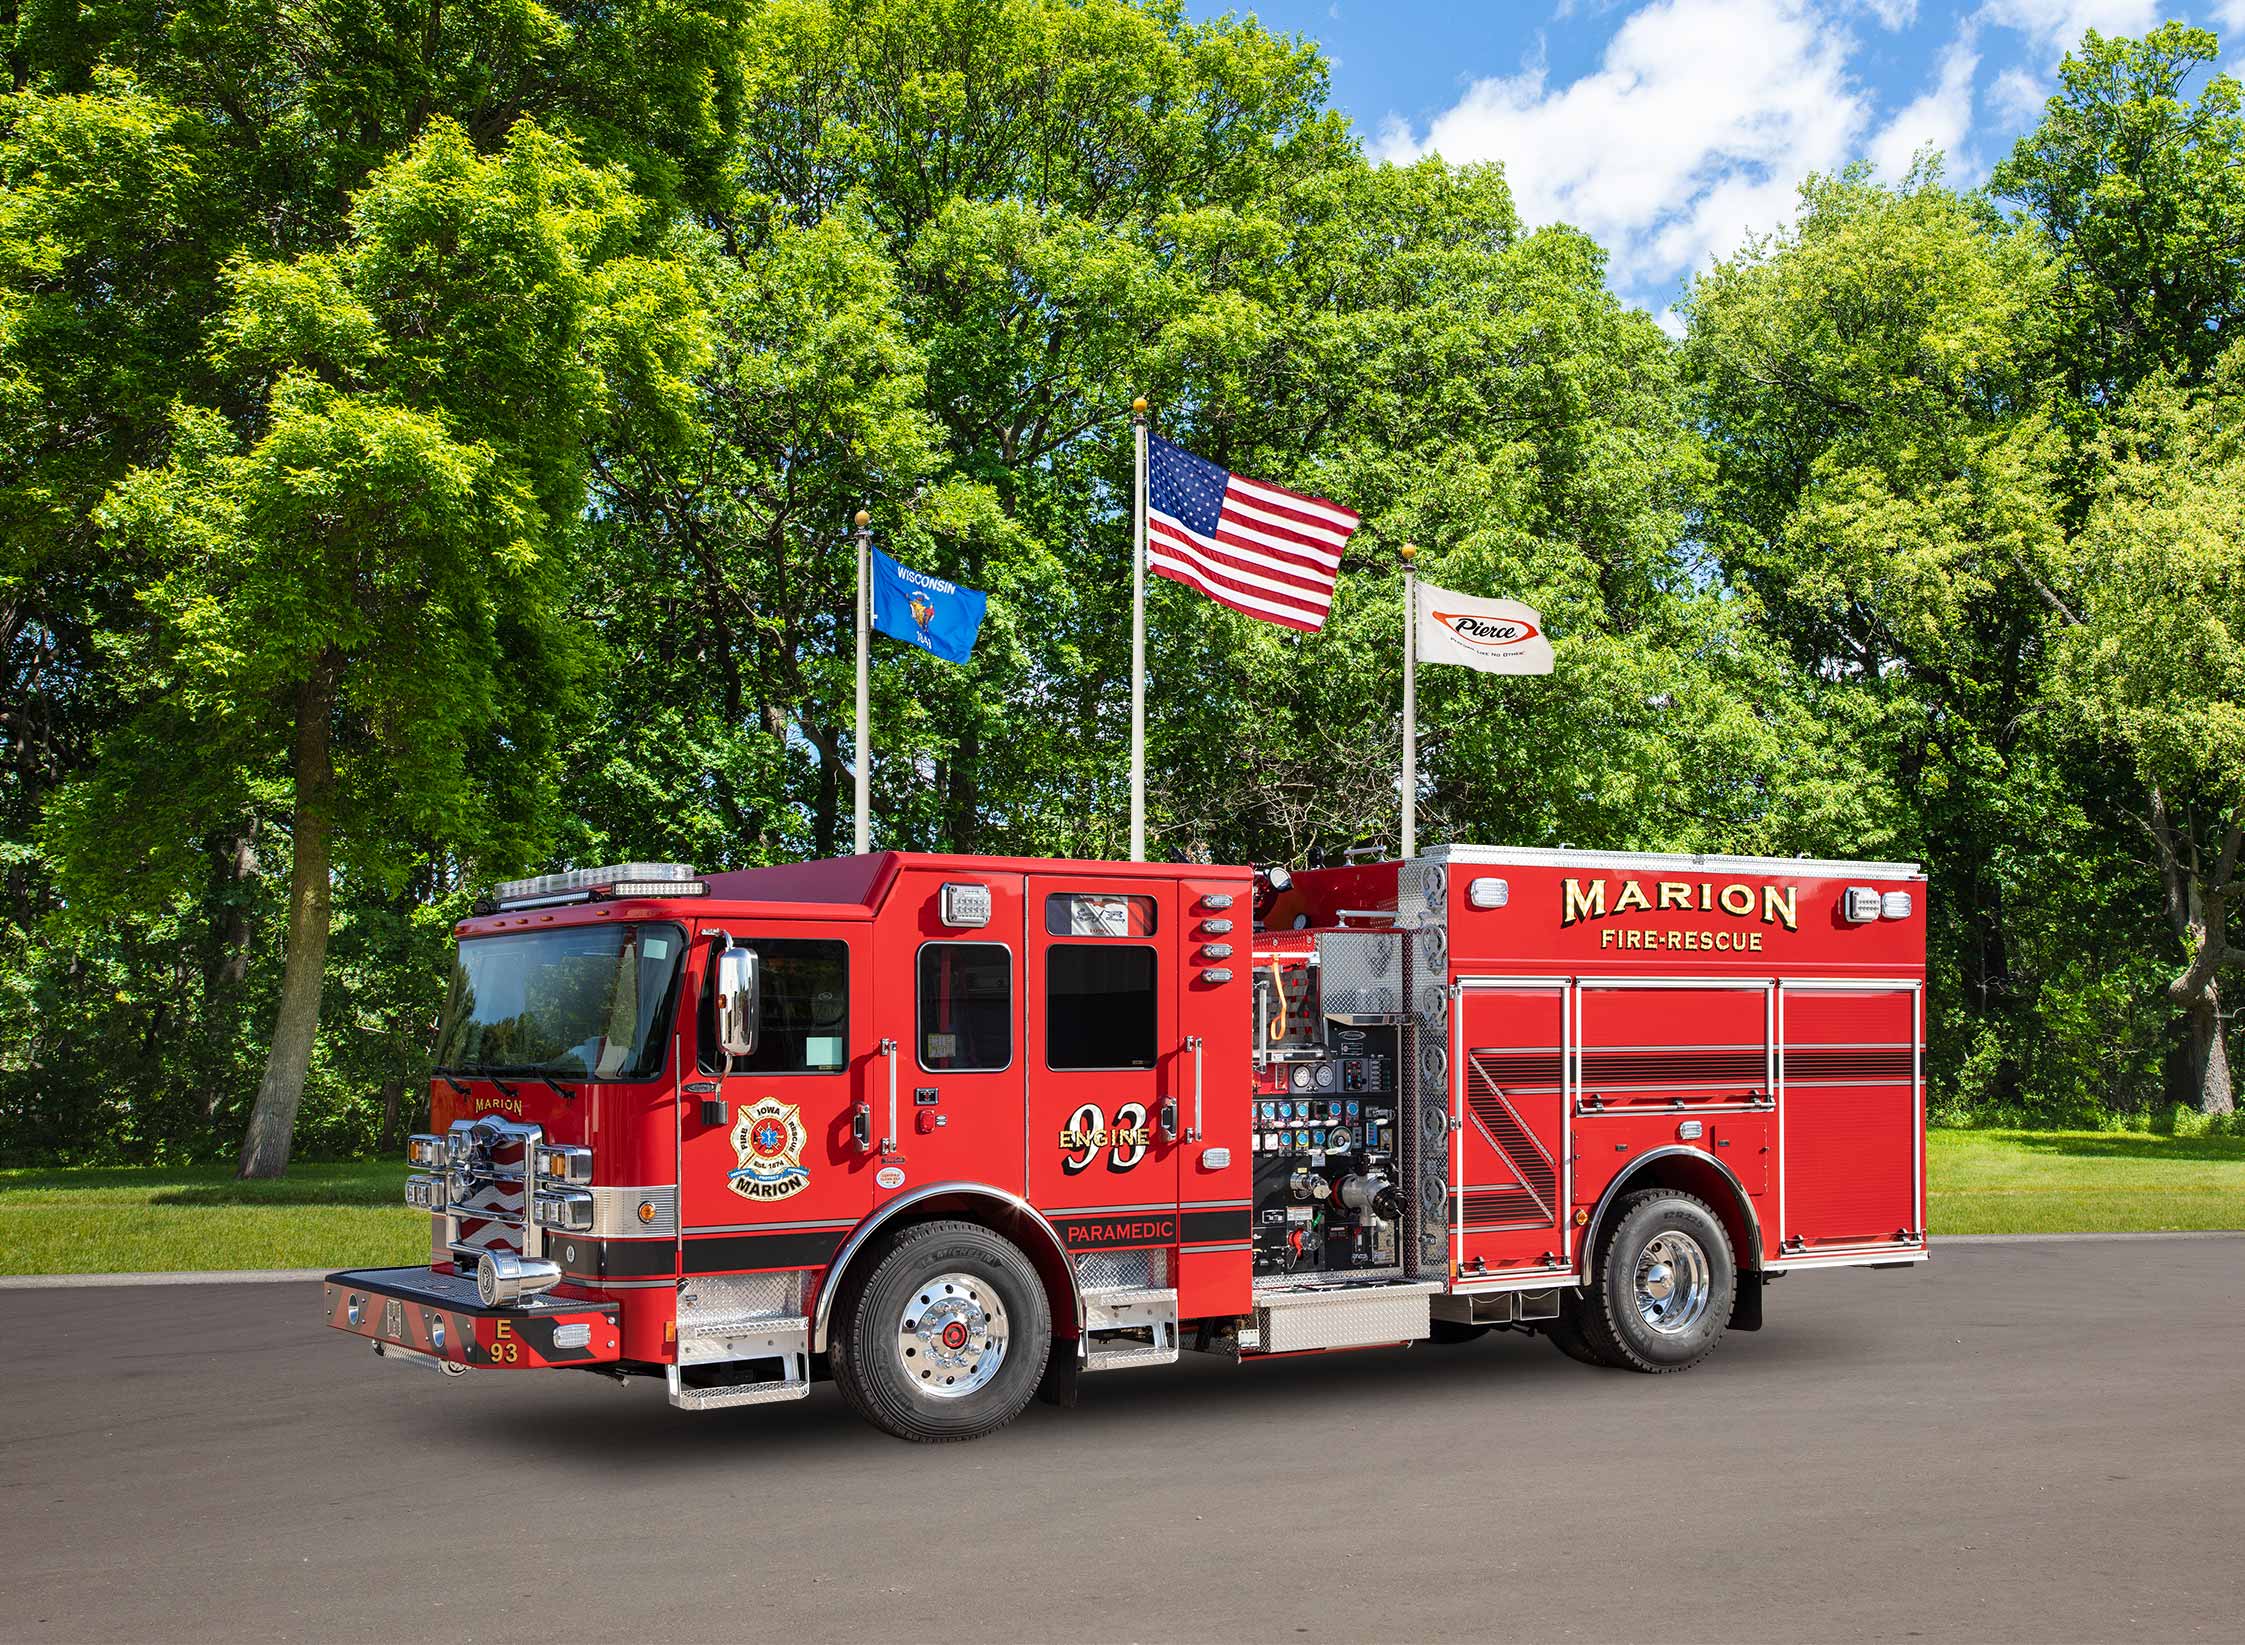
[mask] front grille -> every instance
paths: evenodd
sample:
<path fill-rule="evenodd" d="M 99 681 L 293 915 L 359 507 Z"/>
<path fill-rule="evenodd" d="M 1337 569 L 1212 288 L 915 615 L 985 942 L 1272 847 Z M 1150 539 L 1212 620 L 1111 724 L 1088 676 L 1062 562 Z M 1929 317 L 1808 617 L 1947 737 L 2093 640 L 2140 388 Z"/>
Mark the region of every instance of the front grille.
<path fill-rule="evenodd" d="M 506 1251 L 525 1256 L 543 1255 L 542 1240 L 529 1215 L 534 1196 L 529 1192 L 536 1147 L 544 1139 L 541 1127 L 488 1118 L 456 1123 L 447 1134 L 446 1194 L 447 1246 L 456 1259 L 471 1269 L 486 1251 Z"/>

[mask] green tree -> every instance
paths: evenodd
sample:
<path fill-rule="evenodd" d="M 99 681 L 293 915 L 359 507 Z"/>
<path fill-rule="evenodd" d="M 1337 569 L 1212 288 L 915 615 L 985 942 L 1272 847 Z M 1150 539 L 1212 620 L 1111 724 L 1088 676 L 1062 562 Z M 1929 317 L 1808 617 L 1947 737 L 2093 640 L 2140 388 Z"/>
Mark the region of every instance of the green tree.
<path fill-rule="evenodd" d="M 2108 938 L 2102 954 L 2141 955 L 2150 911 L 2110 892 L 2128 876 L 2110 798 L 2121 775 L 2098 751 L 2054 737 L 2049 721 L 2048 570 L 2063 550 L 2061 444 L 2044 414 L 2056 269 L 2040 234 L 2006 225 L 1923 169 L 1895 190 L 1854 173 L 1809 184 L 1795 228 L 1720 264 L 1694 288 L 1685 361 L 1716 464 L 1706 531 L 1719 560 L 1762 601 L 1766 622 L 1822 696 L 1854 698 L 1879 767 L 1905 800 L 1904 849 L 1927 860 L 1934 878 L 1932 1026 L 1944 1100 L 2012 1109 L 2095 1106 L 2138 1078 L 2158 1025 L 2078 1009 L 2085 992 L 2107 999 L 2109 964 L 2085 965 L 2085 930 Z"/>
<path fill-rule="evenodd" d="M 56 843 L 92 908 L 176 884 L 197 820 L 241 807 L 245 786 L 277 768 L 289 772 L 291 863 L 286 961 L 266 1065 L 240 1159 L 245 1176 L 283 1171 L 317 1029 L 336 869 L 399 877 L 407 844 L 435 829 L 461 854 L 501 867 L 526 859 L 549 826 L 554 718 L 568 706 L 571 646 L 558 621 L 561 540 L 581 505 L 584 448 L 600 420 L 661 399 L 695 343 L 690 297 L 668 271 L 628 255 L 638 209 L 617 174 L 587 168 L 564 143 L 524 121 L 487 160 L 450 121 L 436 121 L 411 152 L 376 176 L 355 203 L 349 248 L 276 263 L 237 263 L 216 345 L 227 366 L 271 383 L 253 417 L 183 409 L 169 462 L 128 476 L 105 511 L 105 525 L 163 570 L 140 594 L 151 623 L 136 663 L 139 698 L 91 774 L 56 809 Z"/>
<path fill-rule="evenodd" d="M 2053 345 L 2077 416 L 2091 420 L 2147 376 L 2172 369 L 2192 381 L 2203 375 L 2245 318 L 2245 126 L 2237 80 L 2218 71 L 2209 75 L 2194 105 L 2186 96 L 2187 84 L 2219 59 L 2219 42 L 2209 31 L 2169 22 L 2140 41 L 2089 34 L 2060 67 L 2060 90 L 2048 101 L 2043 120 L 1994 171 L 1990 186 L 2040 227 L 2055 256 Z"/>
<path fill-rule="evenodd" d="M 2098 498 L 2067 559 L 2065 591 L 2048 596 L 2064 630 L 2057 649 L 2057 691 L 2088 734 L 2126 752 L 2144 796 L 2132 815 L 2148 839 L 2180 963 L 2166 984 L 2166 998 L 2185 1020 L 2189 1085 L 2202 1112 L 2229 1115 L 2237 1106 L 2226 1044 L 2220 979 L 2232 959 L 2233 897 L 2245 834 L 2245 344 L 2232 344 L 2193 390 L 2173 374 L 2146 380 L 2112 421 Z"/>

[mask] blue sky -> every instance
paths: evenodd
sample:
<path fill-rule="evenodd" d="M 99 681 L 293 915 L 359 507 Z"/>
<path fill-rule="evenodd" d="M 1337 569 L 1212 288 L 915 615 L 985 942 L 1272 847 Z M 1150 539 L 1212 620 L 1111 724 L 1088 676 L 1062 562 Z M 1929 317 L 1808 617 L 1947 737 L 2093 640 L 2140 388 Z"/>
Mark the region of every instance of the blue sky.
<path fill-rule="evenodd" d="M 1332 95 L 1376 157 L 1405 160 L 1433 151 L 1452 161 L 1502 160 L 1529 222 L 1567 221 L 1594 233 L 1609 250 L 1617 290 L 1662 315 L 1698 268 L 1786 218 L 1801 177 L 1864 158 L 1897 177 L 1922 144 L 1943 149 L 1952 181 L 1977 184 L 2038 116 L 2060 58 L 2086 28 L 2134 36 L 2173 16 L 2216 29 L 2232 73 L 2245 66 L 2245 0 L 1686 0 L 1187 0 L 1197 15 L 1252 11 L 1269 27 L 1318 39 L 1332 64 Z"/>

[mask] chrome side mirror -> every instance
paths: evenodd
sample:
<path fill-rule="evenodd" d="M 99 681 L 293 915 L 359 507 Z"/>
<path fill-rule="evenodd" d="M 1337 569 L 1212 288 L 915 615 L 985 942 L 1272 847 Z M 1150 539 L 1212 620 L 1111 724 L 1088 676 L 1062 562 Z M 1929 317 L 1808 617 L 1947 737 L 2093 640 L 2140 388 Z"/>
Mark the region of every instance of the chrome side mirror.
<path fill-rule="evenodd" d="M 730 947 L 719 953 L 716 959 L 716 1036 L 718 1045 L 729 1057 L 740 1058 L 754 1054 L 760 1003 L 758 954 L 752 948 Z"/>

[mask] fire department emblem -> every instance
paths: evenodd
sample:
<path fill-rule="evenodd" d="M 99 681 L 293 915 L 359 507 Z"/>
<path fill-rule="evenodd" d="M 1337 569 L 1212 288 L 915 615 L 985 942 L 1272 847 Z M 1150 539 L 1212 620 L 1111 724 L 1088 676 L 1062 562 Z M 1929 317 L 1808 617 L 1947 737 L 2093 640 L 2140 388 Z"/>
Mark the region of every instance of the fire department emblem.
<path fill-rule="evenodd" d="M 800 1161 L 807 1137 L 797 1106 L 767 1096 L 743 1108 L 731 1135 L 738 1163 L 727 1179 L 732 1191 L 752 1200 L 768 1201 L 788 1198 L 808 1187 L 808 1173 Z"/>

